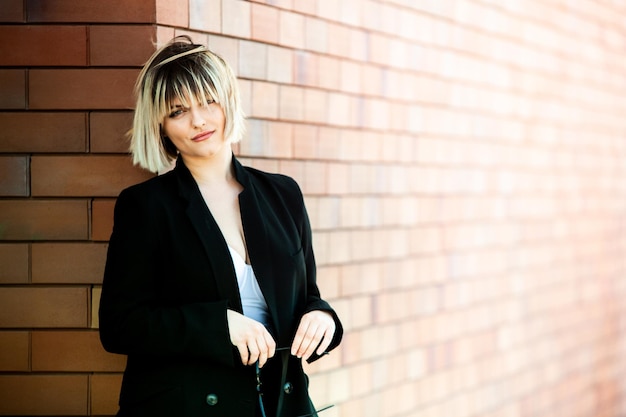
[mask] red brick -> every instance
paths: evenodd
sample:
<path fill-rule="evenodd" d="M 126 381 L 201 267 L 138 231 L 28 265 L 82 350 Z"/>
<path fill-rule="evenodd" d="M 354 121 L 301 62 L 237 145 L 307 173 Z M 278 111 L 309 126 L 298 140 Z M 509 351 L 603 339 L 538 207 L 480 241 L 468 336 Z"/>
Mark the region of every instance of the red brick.
<path fill-rule="evenodd" d="M 327 53 L 328 49 L 328 45 L 327 26 L 325 21 L 307 16 L 304 21 L 305 29 L 304 39 L 306 50 L 322 53 Z"/>
<path fill-rule="evenodd" d="M 88 375 L 0 375 L 0 415 L 28 415 L 32 416 L 39 415 L 87 415 L 88 409 Z"/>
<path fill-rule="evenodd" d="M 208 2 L 205 0 L 189 0 L 189 27 L 192 29 L 197 29 L 212 33 L 221 33 L 222 23 L 222 6 L 221 1 Z"/>
<path fill-rule="evenodd" d="M 328 183 L 327 187 L 330 194 L 346 195 L 350 192 L 349 181 L 349 165 L 342 163 L 328 163 Z"/>
<path fill-rule="evenodd" d="M 100 302 L 102 291 L 102 286 L 93 286 L 91 290 L 91 320 L 90 327 L 93 329 L 99 329 L 99 310 Z"/>
<path fill-rule="evenodd" d="M 29 108 L 34 109 L 131 109 L 134 105 L 132 92 L 139 70 L 127 69 L 41 69 L 29 71 Z"/>
<path fill-rule="evenodd" d="M 27 283 L 29 279 L 29 248 L 27 244 L 0 244 L 0 283 L 6 284 L 11 283 Z"/>
<path fill-rule="evenodd" d="M 266 0 L 265 3 L 271 4 L 280 9 L 284 9 L 291 10 L 294 8 L 293 2 L 294 4 L 294 0 Z M 316 1 L 312 1 L 313 4 Z"/>
<path fill-rule="evenodd" d="M 392 0 L 359 0 L 255 0 L 262 8 L 244 0 L 183 0 L 176 13 L 189 9 L 190 27 L 159 24 L 155 30 L 160 43 L 179 32 L 210 41 L 241 72 L 245 110 L 273 120 L 250 119 L 250 137 L 235 147 L 251 165 L 288 174 L 302 181 L 314 226 L 321 289 L 332 301 L 348 331 L 340 349 L 314 365 L 313 395 L 322 403 L 337 402 L 333 415 L 474 416 L 490 417 L 616 415 L 620 396 L 615 381 L 621 366 L 615 317 L 623 315 L 622 297 L 626 289 L 619 249 L 624 245 L 612 225 L 620 222 L 622 144 L 620 126 L 614 119 L 599 120 L 593 109 L 611 108 L 608 96 L 597 91 L 619 90 L 618 66 L 605 65 L 600 73 L 569 52 L 573 27 L 593 42 L 595 61 L 607 63 L 607 47 L 618 51 L 621 40 L 616 30 L 625 10 L 580 2 L 571 7 L 555 7 L 543 1 L 519 10 L 495 2 L 467 1 L 453 11 L 453 3 Z M 26 286 L 31 277 L 52 282 L 96 273 L 84 262 L 73 276 L 67 269 L 69 246 L 82 247 L 94 242 L 71 241 L 57 247 L 46 243 L 22 243 L 15 264 L 11 250 L 0 256 L 0 269 L 8 267 L 6 287 Z M 84 107 L 79 152 L 124 153 L 122 114 L 130 115 L 128 109 L 87 113 L 92 107 Z M 90 371 L 87 409 L 79 414 L 114 415 L 121 376 L 118 372 L 91 375 Z M 266 27 L 261 35 L 254 9 L 304 15 L 304 49 L 279 46 L 273 31 L 300 33 L 301 26 Z M 79 362 L 67 364 L 69 352 L 56 354 L 63 344 L 54 342 L 50 353 L 35 350 L 34 361 L 42 367 L 76 369 L 98 363 L 89 352 L 78 352 Z M 89 238 L 105 241 L 110 233 L 114 198 L 96 199 L 91 206 Z M 15 136 L 5 157 L 38 153 L 47 137 L 42 129 L 41 139 Z M 273 90 L 258 87 L 257 82 L 271 83 L 279 89 L 277 116 L 266 116 L 259 93 Z M 100 285 L 84 283 L 88 299 L 88 327 L 96 329 Z M 568 80 L 588 81 L 596 89 L 579 89 L 544 103 L 541 97 L 561 90 Z M 156 0 L 157 20 L 181 18 L 179 14 L 164 15 L 168 0 Z M 530 23 L 523 36 L 489 36 Z M 52 249 L 42 258 L 39 244 L 63 251 L 45 272 L 46 260 L 56 257 Z M 62 134 L 42 152 L 62 152 Z M 23 347 L 0 350 L 0 356 L 17 353 L 23 370 Z M 507 379 L 496 403 L 491 400 L 493 385 Z M 546 76 L 552 67 L 563 68 L 562 77 Z M 567 118 L 569 108 L 577 109 L 575 124 Z M 29 252 L 34 253 L 33 274 L 29 273 Z M 293 146 L 281 142 L 293 135 Z M 558 66 L 566 57 L 573 65 Z M 247 29 L 256 41 L 241 35 Z M 91 127 L 88 143 L 84 125 Z M 444 19 L 454 11 L 458 19 Z M 238 10 L 249 6 L 248 16 Z M 38 125 L 37 118 L 23 125 Z"/>
<path fill-rule="evenodd" d="M 318 0 L 317 14 L 319 16 L 332 21 L 336 21 L 340 20 L 340 15 L 341 3 L 336 1 L 328 0 Z"/>
<path fill-rule="evenodd" d="M 124 0 L 109 0 L 105 2 L 98 0 L 82 0 L 78 2 L 74 0 L 56 0 L 52 2 L 48 0 L 27 0 L 27 21 L 32 22 L 98 22 L 113 23 L 117 22 L 130 23 L 156 23 L 156 5 L 154 0 L 135 0 L 131 2 Z"/>
<path fill-rule="evenodd" d="M 318 73 L 318 82 L 320 87 L 333 90 L 337 90 L 340 88 L 341 80 L 341 64 L 339 60 L 333 57 L 323 56 L 319 56 L 318 59 L 319 68 L 321 69 Z"/>
<path fill-rule="evenodd" d="M 208 47 L 226 61 L 237 75 L 239 65 L 239 40 L 218 35 L 209 34 L 208 39 Z M 242 80 L 240 80 L 240 90 L 242 87 Z M 243 96 L 242 92 L 239 93 Z"/>
<path fill-rule="evenodd" d="M 29 339 L 29 333 L 25 331 L 0 331 L 0 372 L 14 371 L 20 371 L 25 372 L 29 371 L 29 348 L 30 344 Z"/>
<path fill-rule="evenodd" d="M 369 395 L 364 398 L 360 396 L 355 399 L 348 401 L 342 403 L 337 406 L 339 415 L 351 416 L 362 415 L 367 415 L 368 412 L 372 412 L 376 413 L 378 408 L 380 407 L 372 395 Z M 365 383 L 368 381 L 361 381 L 361 383 Z M 370 403 L 374 402 L 373 407 Z"/>
<path fill-rule="evenodd" d="M 303 88 L 296 86 L 281 86 L 279 90 L 279 116 L 281 120 L 294 120 L 298 121 L 303 119 L 304 113 L 304 109 L 303 102 L 304 92 Z"/>
<path fill-rule="evenodd" d="M 2 0 L 2 6 L 0 9 L 0 22 L 24 22 L 24 9 L 23 0 Z"/>
<path fill-rule="evenodd" d="M 264 44 L 245 40 L 241 40 L 239 43 L 238 75 L 243 77 L 263 80 L 267 78 L 268 60 L 268 46 Z"/>
<path fill-rule="evenodd" d="M 276 119 L 278 116 L 278 85 L 271 83 L 261 81 L 252 83 L 252 110 L 250 116 L 254 117 Z"/>
<path fill-rule="evenodd" d="M 267 48 L 267 80 L 270 81 L 283 84 L 289 84 L 293 83 L 294 75 L 293 63 L 295 54 L 291 49 L 270 45 Z"/>
<path fill-rule="evenodd" d="M 32 275 L 31 282 L 36 283 L 81 283 L 98 284 L 102 282 L 107 248 L 107 244 L 79 243 L 37 243 L 32 245 L 31 253 L 32 263 Z"/>
<path fill-rule="evenodd" d="M 132 126 L 133 112 L 91 112 L 90 117 L 89 129 L 90 135 L 90 152 L 95 153 L 128 153 L 130 143 L 127 134 Z"/>
<path fill-rule="evenodd" d="M 318 156 L 319 128 L 315 126 L 303 124 L 294 124 L 294 157 L 300 159 L 313 159 Z"/>
<path fill-rule="evenodd" d="M 85 26 L 70 26 L 48 25 L 44 26 L 22 25 L 0 26 L 0 48 L 3 52 L 0 56 L 0 65 L 7 66 L 83 66 L 87 64 L 87 39 Z"/>
<path fill-rule="evenodd" d="M 276 158 L 290 159 L 293 154 L 293 125 L 288 123 L 274 122 L 269 122 L 267 128 L 268 132 L 264 147 L 266 154 Z"/>
<path fill-rule="evenodd" d="M 106 199 L 95 199 L 92 204 L 92 239 L 95 241 L 108 241 L 111 235 L 113 227 L 113 215 L 115 203 L 116 200 Z"/>
<path fill-rule="evenodd" d="M 162 26 L 158 25 L 156 29 L 156 46 L 160 46 L 165 44 L 175 37 L 175 32 L 176 32 L 175 28 Z"/>
<path fill-rule="evenodd" d="M 278 42 L 279 34 L 279 27 L 278 20 L 279 13 L 277 8 L 268 6 L 262 4 L 252 3 L 251 6 L 251 25 L 252 39 L 254 40 L 276 44 Z"/>
<path fill-rule="evenodd" d="M 246 165 L 256 169 L 268 172 L 279 172 L 279 164 L 277 160 L 269 159 L 249 159 Z"/>
<path fill-rule="evenodd" d="M 301 185 L 303 191 L 307 194 L 326 194 L 327 174 L 327 164 L 323 162 L 313 161 L 306 161 L 304 167 L 304 178 Z"/>
<path fill-rule="evenodd" d="M 33 331 L 32 336 L 32 371 L 87 372 L 97 371 L 102 372 L 120 372 L 124 370 L 127 356 L 108 353 L 103 348 L 100 342 L 98 331 Z"/>
<path fill-rule="evenodd" d="M 329 124 L 334 125 L 345 126 L 349 124 L 350 120 L 350 116 L 352 108 L 351 103 L 351 97 L 345 94 L 330 92 L 328 99 L 328 117 Z"/>
<path fill-rule="evenodd" d="M 318 285 L 320 289 L 321 293 L 325 299 L 329 300 L 338 298 L 340 294 L 341 272 L 341 268 L 337 267 L 326 267 L 318 270 L 317 281 Z"/>
<path fill-rule="evenodd" d="M 254 156 L 259 156 L 263 155 L 265 145 L 267 138 L 267 121 L 255 119 L 248 120 L 247 133 L 248 137 L 239 143 L 239 148 L 241 155 Z"/>
<path fill-rule="evenodd" d="M 316 123 L 326 123 L 328 103 L 328 93 L 320 90 L 306 89 L 304 96 L 304 116 L 306 121 Z"/>
<path fill-rule="evenodd" d="M 238 80 L 240 89 L 241 103 L 244 114 L 249 115 L 251 112 L 252 98 L 252 81 L 246 80 Z"/>
<path fill-rule="evenodd" d="M 117 196 L 121 190 L 131 185 L 146 180 L 154 175 L 133 165 L 129 156 L 34 156 L 31 161 L 31 188 L 33 196 Z"/>
<path fill-rule="evenodd" d="M 341 79 L 341 90 L 347 92 L 351 92 L 357 94 L 361 93 L 362 66 L 356 63 L 348 61 L 342 61 L 340 65 Z"/>
<path fill-rule="evenodd" d="M 221 6 L 222 16 L 222 32 L 224 35 L 228 35 L 245 39 L 249 39 L 251 30 L 251 12 L 250 3 L 246 1 L 223 1 Z"/>
<path fill-rule="evenodd" d="M 189 27 L 189 0 L 178 1 L 164 0 L 156 0 L 156 22 L 162 25 L 168 25 L 185 28 Z M 214 3 L 213 1 L 208 3 Z"/>
<path fill-rule="evenodd" d="M 0 112 L 0 152 L 86 152 L 86 118 L 84 113 L 75 112 L 52 113 L 44 112 Z"/>
<path fill-rule="evenodd" d="M 88 205 L 86 200 L 0 200 L 0 212 L 3 218 L 3 225 L 0 235 L 0 240 L 79 240 L 88 238 Z"/>
<path fill-rule="evenodd" d="M 22 328 L 63 327 L 68 328 L 87 327 L 88 311 L 87 288 L 75 287 L 0 287 L 0 327 L 13 328 Z"/>
<path fill-rule="evenodd" d="M 378 64 L 382 64 L 389 61 L 389 39 L 385 35 L 378 33 L 372 33 L 368 36 L 367 55 L 369 57 L 368 61 Z M 344 49 L 347 47 L 344 43 Z M 336 51 L 336 47 L 332 49 Z"/>
<path fill-rule="evenodd" d="M 142 66 L 148 59 L 154 51 L 154 43 L 156 36 L 156 30 L 154 26 L 142 25 L 110 25 L 102 26 L 98 25 L 89 27 L 89 63 L 93 66 Z"/>
<path fill-rule="evenodd" d="M 338 24 L 330 23 L 327 27 L 327 36 L 330 41 L 328 43 L 328 54 L 338 57 L 347 57 L 350 55 L 351 43 L 351 29 L 345 26 Z"/>
<path fill-rule="evenodd" d="M 26 156 L 0 156 L 0 196 L 29 196 L 29 158 Z"/>
<path fill-rule="evenodd" d="M 305 47 L 304 42 L 304 18 L 302 15 L 288 11 L 282 10 L 281 9 L 279 17 L 279 40 L 281 45 L 292 47 L 298 49 L 302 49 Z"/>
<path fill-rule="evenodd" d="M 0 94 L 0 109 L 22 109 L 26 108 L 26 76 L 24 70 L 12 70 L 0 69 L 0 90 L 3 94 Z"/>
<path fill-rule="evenodd" d="M 174 36 L 188 36 L 193 43 L 206 45 L 208 42 L 208 35 L 205 33 L 193 31 L 186 29 L 182 29 L 176 28 L 174 31 Z M 171 41 L 167 38 L 167 42 Z"/>
<path fill-rule="evenodd" d="M 301 161 L 294 159 L 280 159 L 277 172 L 290 177 L 299 183 L 304 177 L 304 166 Z M 317 199 L 313 198 L 306 198 L 305 203 L 311 217 L 310 220 L 312 224 L 316 224 L 316 229 L 320 227 L 317 226 L 318 222 L 316 217 L 317 215 L 317 208 L 319 205 Z"/>
<path fill-rule="evenodd" d="M 315 1 L 307 0 L 293 0 L 293 10 L 299 12 L 303 14 L 314 15 L 316 12 L 316 8 L 317 4 Z"/>
<path fill-rule="evenodd" d="M 90 378 L 90 406 L 92 415 L 115 415 L 118 410 L 118 402 L 122 379 L 122 374 L 93 374 Z"/>

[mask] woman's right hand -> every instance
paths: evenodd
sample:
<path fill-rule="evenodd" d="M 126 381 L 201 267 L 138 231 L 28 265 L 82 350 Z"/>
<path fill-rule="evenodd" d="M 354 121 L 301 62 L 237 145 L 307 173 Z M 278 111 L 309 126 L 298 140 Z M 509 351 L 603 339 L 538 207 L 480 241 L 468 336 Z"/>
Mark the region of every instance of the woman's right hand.
<path fill-rule="evenodd" d="M 274 357 L 276 346 L 275 342 L 270 334 L 262 324 L 239 313 L 229 309 L 227 312 L 227 319 L 231 342 L 238 350 L 241 356 L 242 363 L 245 365 L 252 365 L 259 361 L 259 367 L 263 367 L 269 358 Z"/>

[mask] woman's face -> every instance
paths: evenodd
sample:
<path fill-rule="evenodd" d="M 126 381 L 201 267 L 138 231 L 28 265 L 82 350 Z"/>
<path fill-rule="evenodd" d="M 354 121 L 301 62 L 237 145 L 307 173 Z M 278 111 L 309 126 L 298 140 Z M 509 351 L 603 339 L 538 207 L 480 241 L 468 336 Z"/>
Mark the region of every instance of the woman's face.
<path fill-rule="evenodd" d="M 163 121 L 162 126 L 164 133 L 173 143 L 184 159 L 203 158 L 208 159 L 221 152 L 231 152 L 230 147 L 224 138 L 225 116 L 220 105 L 212 101 L 205 103 L 198 103 L 195 99 L 186 101 L 190 103 L 189 107 L 184 107 L 180 99 L 174 99 L 170 111 Z"/>

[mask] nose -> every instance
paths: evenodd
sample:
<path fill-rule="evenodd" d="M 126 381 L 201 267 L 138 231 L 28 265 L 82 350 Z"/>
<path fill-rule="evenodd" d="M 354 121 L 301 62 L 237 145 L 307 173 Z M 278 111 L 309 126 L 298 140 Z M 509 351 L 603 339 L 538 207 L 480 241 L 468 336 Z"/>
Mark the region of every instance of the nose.
<path fill-rule="evenodd" d="M 192 123 L 193 127 L 203 127 L 206 123 L 205 116 L 203 115 L 202 108 L 198 106 L 191 107 Z"/>

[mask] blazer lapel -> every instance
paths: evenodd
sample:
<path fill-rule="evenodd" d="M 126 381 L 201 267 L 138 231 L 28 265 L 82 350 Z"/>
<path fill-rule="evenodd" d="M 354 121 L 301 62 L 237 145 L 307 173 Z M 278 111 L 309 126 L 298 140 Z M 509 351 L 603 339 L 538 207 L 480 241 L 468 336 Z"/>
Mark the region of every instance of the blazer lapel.
<path fill-rule="evenodd" d="M 265 211 L 262 199 L 250 179 L 250 175 L 235 157 L 234 160 L 235 176 L 244 189 L 239 196 L 240 209 L 247 249 L 254 272 L 268 307 L 276 337 L 285 334 L 282 329 L 277 300 L 277 295 L 280 290 L 277 286 L 271 260 L 272 258 L 271 247 L 266 222 L 263 216 Z M 277 340 L 279 344 L 284 341 Z"/>
<path fill-rule="evenodd" d="M 227 244 L 216 222 L 205 203 L 198 187 L 190 172 L 179 157 L 175 168 L 177 175 L 180 197 L 187 202 L 186 213 L 198 236 L 203 246 L 217 286 L 220 297 L 228 300 L 230 308 L 239 312 L 243 311 L 235 274 Z"/>

